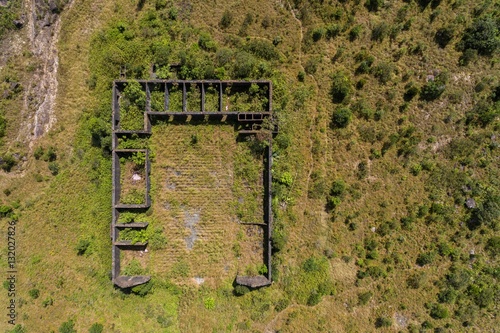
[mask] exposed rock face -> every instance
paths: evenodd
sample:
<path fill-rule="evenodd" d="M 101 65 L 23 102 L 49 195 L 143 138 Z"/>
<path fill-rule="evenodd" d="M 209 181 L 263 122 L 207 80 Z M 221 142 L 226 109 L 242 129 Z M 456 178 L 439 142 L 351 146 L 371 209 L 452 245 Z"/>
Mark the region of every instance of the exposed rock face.
<path fill-rule="evenodd" d="M 38 61 L 39 66 L 34 70 L 31 80 L 25 91 L 24 100 L 23 117 L 24 121 L 21 126 L 17 140 L 27 142 L 32 146 L 34 140 L 40 137 L 48 131 L 53 126 L 56 121 L 54 110 L 58 86 L 57 75 L 59 61 L 57 49 L 57 43 L 60 31 L 60 18 L 59 14 L 64 7 L 63 2 L 36 0 L 30 0 L 27 16 L 27 33 L 29 41 L 29 48 L 33 55 Z"/>

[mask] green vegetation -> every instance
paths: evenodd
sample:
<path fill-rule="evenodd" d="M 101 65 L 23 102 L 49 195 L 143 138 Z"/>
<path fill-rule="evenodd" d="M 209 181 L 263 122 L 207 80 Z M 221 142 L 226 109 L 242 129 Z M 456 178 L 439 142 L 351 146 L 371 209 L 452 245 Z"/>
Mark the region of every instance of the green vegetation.
<path fill-rule="evenodd" d="M 20 1 L 8 1 L 8 7 L 0 7 L 0 35 L 7 36 L 0 74 L 0 108 L 1 166 L 0 221 L 5 231 L 10 222 L 17 221 L 19 247 L 19 298 L 23 324 L 9 329 L 14 332 L 59 331 L 121 332 L 274 331 L 292 332 L 449 331 L 496 330 L 495 308 L 498 297 L 500 190 L 498 160 L 500 103 L 498 6 L 492 1 L 295 1 L 279 6 L 271 2 L 224 2 L 214 6 L 202 2 L 77 0 L 62 15 L 58 45 L 58 90 L 54 112 L 57 120 L 47 134 L 36 139 L 18 126 L 33 117 L 34 81 L 46 67 L 24 39 L 28 28 L 12 26 L 23 12 Z M 111 217 L 111 82 L 123 76 L 132 81 L 120 87 L 121 129 L 143 130 L 146 94 L 138 79 L 270 79 L 273 83 L 273 113 L 280 130 L 273 143 L 273 185 L 272 286 L 256 290 L 232 285 L 236 273 L 263 273 L 259 228 L 243 224 L 262 220 L 262 150 L 265 140 L 235 140 L 233 127 L 207 121 L 156 122 L 154 129 L 163 135 L 149 141 L 142 135 L 119 135 L 119 148 L 149 149 L 156 153 L 152 168 L 152 210 L 139 212 L 119 211 L 119 223 L 150 222 L 145 232 L 125 228 L 120 237 L 135 242 L 148 240 L 148 253 L 124 254 L 122 273 L 153 275 L 153 282 L 124 292 L 114 289 L 108 277 L 111 264 L 109 233 Z M 144 203 L 144 155 L 136 154 L 122 160 L 122 203 Z M 228 108 L 241 111 L 257 111 L 269 103 L 258 85 L 246 93 L 229 88 Z M 151 110 L 164 112 L 163 92 L 159 86 L 151 89 Z M 206 91 L 206 110 L 216 111 L 219 102 L 213 86 Z M 181 111 L 181 88 L 173 86 L 169 110 Z M 196 87 L 188 87 L 188 109 L 199 104 Z M 192 250 L 185 247 L 193 229 L 197 232 Z M 191 208 L 202 202 L 215 206 L 199 212 Z M 183 222 L 197 214 L 201 220 L 188 228 Z M 55 1 L 54 13 L 60 12 L 65 1 Z M 207 222 L 215 220 L 225 227 L 219 230 Z M 37 247 L 25 247 L 36 239 Z"/>

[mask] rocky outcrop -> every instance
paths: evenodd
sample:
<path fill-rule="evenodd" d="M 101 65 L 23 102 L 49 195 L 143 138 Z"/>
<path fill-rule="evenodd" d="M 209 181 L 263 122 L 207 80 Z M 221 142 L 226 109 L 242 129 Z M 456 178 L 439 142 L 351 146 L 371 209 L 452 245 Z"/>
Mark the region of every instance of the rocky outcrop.
<path fill-rule="evenodd" d="M 44 135 L 56 122 L 56 118 L 54 110 L 58 86 L 57 76 L 59 61 L 57 48 L 57 44 L 60 31 L 60 14 L 62 10 L 68 6 L 71 2 L 51 0 L 47 1 L 43 0 L 30 0 L 28 9 L 26 27 L 30 51 L 37 60 L 38 65 L 33 72 L 30 83 L 26 85 L 24 99 L 23 116 L 23 120 L 17 140 L 27 142 L 32 147 L 34 140 Z"/>

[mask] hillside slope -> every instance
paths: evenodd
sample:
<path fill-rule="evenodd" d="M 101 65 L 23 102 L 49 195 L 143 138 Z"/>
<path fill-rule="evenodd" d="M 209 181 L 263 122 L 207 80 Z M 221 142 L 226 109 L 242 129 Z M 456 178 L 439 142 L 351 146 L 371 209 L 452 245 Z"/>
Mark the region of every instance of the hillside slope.
<path fill-rule="evenodd" d="M 2 318 L 0 330 L 11 332 L 86 332 L 100 332 L 144 332 L 365 332 L 378 331 L 493 332 L 498 326 L 500 227 L 500 68 L 500 7 L 496 1 L 429 0 L 305 1 L 153 1 L 75 0 L 68 2 L 0 1 L 2 49 L 0 64 L 1 229 L 8 235 L 8 226 L 16 221 L 17 308 L 16 329 Z M 128 79 L 268 79 L 273 82 L 273 109 L 280 131 L 274 140 L 273 191 L 273 285 L 250 293 L 233 287 L 234 277 L 221 276 L 217 282 L 194 280 L 193 264 L 209 271 L 210 256 L 197 258 L 179 255 L 160 268 L 128 266 L 154 275 L 145 289 L 126 292 L 113 288 L 110 279 L 111 260 L 109 230 L 111 219 L 111 82 L 123 75 Z M 229 261 L 227 272 L 233 272 L 245 239 L 259 238 L 247 231 L 228 236 L 225 230 L 210 229 L 211 239 L 235 243 L 233 247 L 205 244 L 217 264 Z M 214 149 L 214 157 L 199 149 L 200 184 L 212 184 L 213 172 L 220 171 L 225 196 L 231 189 L 232 171 L 208 170 L 238 163 L 223 163 Z M 158 152 L 188 151 L 192 155 L 193 127 L 185 132 L 175 129 L 181 148 L 159 149 L 169 141 L 154 141 Z M 57 51 L 41 56 L 34 51 L 33 31 L 46 34 Z M 184 244 L 185 232 L 164 232 L 166 246 Z M 161 167 L 187 164 L 167 155 L 156 158 Z M 187 187 L 182 193 L 201 201 L 208 193 Z M 207 128 L 198 137 L 206 140 L 208 131 L 230 137 L 228 130 Z M 231 198 L 224 197 L 224 208 L 214 214 L 231 214 Z M 3 273 L 9 256 L 6 242 L 0 255 Z M 41 107 L 48 118 L 35 117 L 46 96 L 56 96 Z M 0 292 L 0 304 L 9 304 L 8 289 Z M 181 213 L 190 198 L 173 204 Z M 191 184 L 198 178 L 185 176 L 181 183 Z M 180 215 L 172 209 L 170 225 Z M 162 219 L 157 210 L 147 216 Z M 50 80 L 57 68 L 57 84 Z M 235 208 L 239 197 L 234 193 Z"/>

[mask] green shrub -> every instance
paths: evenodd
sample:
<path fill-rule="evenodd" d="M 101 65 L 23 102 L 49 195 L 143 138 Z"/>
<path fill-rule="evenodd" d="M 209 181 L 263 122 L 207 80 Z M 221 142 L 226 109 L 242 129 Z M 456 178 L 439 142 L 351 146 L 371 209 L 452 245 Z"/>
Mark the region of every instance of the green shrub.
<path fill-rule="evenodd" d="M 430 264 L 434 261 L 435 257 L 435 252 L 429 251 L 431 252 L 428 252 L 422 253 L 418 255 L 416 261 L 417 265 L 422 266 L 424 266 Z"/>
<path fill-rule="evenodd" d="M 387 63 L 384 62 L 377 65 L 373 70 L 373 75 L 377 78 L 378 78 L 379 82 L 385 85 L 386 84 L 391 80 L 394 69 L 394 65 Z"/>
<path fill-rule="evenodd" d="M 339 35 L 342 30 L 341 26 L 337 24 L 333 24 L 326 27 L 326 37 L 329 39 L 333 38 Z"/>
<path fill-rule="evenodd" d="M 406 281 L 408 287 L 412 289 L 418 289 L 423 286 L 423 285 L 425 282 L 427 277 L 425 273 L 424 272 L 420 272 L 418 273 L 412 274 Z"/>
<path fill-rule="evenodd" d="M 475 60 L 477 59 L 478 51 L 474 49 L 465 49 L 459 59 L 459 65 L 462 66 L 467 66 L 470 62 Z"/>
<path fill-rule="evenodd" d="M 224 29 L 228 28 L 231 24 L 233 20 L 233 15 L 229 10 L 225 10 L 221 19 L 219 23 L 219 26 L 223 29 Z"/>
<path fill-rule="evenodd" d="M 378 11 L 383 6 L 384 2 L 384 0 L 366 0 L 365 4 L 366 8 L 370 11 Z"/>
<path fill-rule="evenodd" d="M 238 33 L 238 35 L 243 36 L 241 37 L 247 36 L 247 34 L 248 28 L 254 20 L 253 14 L 251 13 L 247 13 Z"/>
<path fill-rule="evenodd" d="M 430 316 L 435 319 L 444 319 L 449 317 L 449 310 L 444 306 L 440 304 L 432 304 L 430 310 Z"/>
<path fill-rule="evenodd" d="M 472 25 L 465 30 L 461 41 L 459 44 L 459 48 L 464 51 L 468 49 L 476 50 L 481 55 L 491 55 L 500 45 L 500 32 L 498 26 L 498 24 L 493 17 L 485 16 L 486 17 L 479 18 L 473 21 Z"/>
<path fill-rule="evenodd" d="M 306 73 L 311 75 L 316 73 L 318 65 L 320 61 L 320 59 L 315 57 L 312 57 L 307 60 L 304 66 L 304 69 Z"/>
<path fill-rule="evenodd" d="M 152 290 L 153 286 L 153 282 L 151 280 L 143 284 L 132 287 L 131 292 L 137 295 L 142 297 L 146 295 Z"/>
<path fill-rule="evenodd" d="M 403 97 L 406 102 L 408 102 L 412 100 L 419 92 L 419 90 L 417 86 L 416 86 L 414 82 L 411 82 L 405 85 L 405 92 Z"/>
<path fill-rule="evenodd" d="M 49 146 L 49 147 L 45 153 L 43 155 L 42 159 L 47 162 L 52 162 L 56 160 L 57 159 L 57 155 L 56 150 L 53 146 Z"/>
<path fill-rule="evenodd" d="M 372 109 L 369 106 L 364 99 L 357 101 L 353 106 L 353 111 L 361 118 L 368 120 L 372 119 L 374 113 Z M 369 140 L 365 140 L 373 143 L 375 140 L 375 134 L 374 136 L 373 134 L 373 138 Z M 375 131 L 373 127 L 367 127 L 372 130 L 369 132 L 373 132 L 374 135 Z"/>
<path fill-rule="evenodd" d="M 332 119 L 332 123 L 335 128 L 343 128 L 347 127 L 350 122 L 352 118 L 352 113 L 350 109 L 346 107 L 345 108 L 341 108 L 336 110 L 333 115 Z"/>
<path fill-rule="evenodd" d="M 366 178 L 366 177 L 368 174 L 368 168 L 366 162 L 362 161 L 358 164 L 357 168 L 357 172 L 356 174 L 358 178 L 359 179 L 361 179 L 359 180 Z"/>
<path fill-rule="evenodd" d="M 5 132 L 7 127 L 7 122 L 4 116 L 0 113 L 0 138 L 3 138 L 5 136 Z"/>
<path fill-rule="evenodd" d="M 34 289 L 29 290 L 28 292 L 29 296 L 33 299 L 37 299 L 39 297 L 40 293 L 39 289 L 34 288 Z"/>
<path fill-rule="evenodd" d="M 8 216 L 13 212 L 13 208 L 9 206 L 5 205 L 0 205 L 0 217 L 4 217 Z"/>
<path fill-rule="evenodd" d="M 361 34 L 362 30 L 362 26 L 360 25 L 355 25 L 349 32 L 349 37 L 350 41 L 353 41 L 357 39 Z"/>
<path fill-rule="evenodd" d="M 62 323 L 58 330 L 59 332 L 60 333 L 74 333 L 78 332 L 74 329 L 74 324 L 73 320 L 69 320 L 69 321 Z"/>
<path fill-rule="evenodd" d="M 371 291 L 367 291 L 358 294 L 358 304 L 360 305 L 364 305 L 368 303 L 371 298 L 372 298 L 373 294 Z"/>
<path fill-rule="evenodd" d="M 347 99 L 352 90 L 350 78 L 342 71 L 337 71 L 333 76 L 331 92 L 332 99 L 334 103 L 341 103 Z"/>
<path fill-rule="evenodd" d="M 250 289 L 248 287 L 240 285 L 236 285 L 234 289 L 234 294 L 237 296 L 242 296 L 250 292 Z"/>
<path fill-rule="evenodd" d="M 12 330 L 7 330 L 6 333 L 27 333 L 26 328 L 25 328 L 20 324 L 16 324 Z M 1 29 L 0 31 L 1 32 Z M 1 33 L 0 34 L 1 36 Z"/>
<path fill-rule="evenodd" d="M 307 298 L 307 303 L 305 303 L 309 306 L 313 306 L 316 305 L 321 301 L 322 295 L 316 291 L 312 291 L 308 299 Z"/>
<path fill-rule="evenodd" d="M 435 34 L 434 39 L 437 44 L 442 48 L 445 48 L 453 38 L 454 36 L 454 28 L 450 26 L 446 27 L 443 27 L 438 29 Z"/>
<path fill-rule="evenodd" d="M 365 276 L 369 276 L 373 278 L 374 279 L 383 278 L 387 277 L 387 273 L 382 267 L 374 265 L 367 267 L 365 272 L 364 273 Z"/>
<path fill-rule="evenodd" d="M 123 91 L 123 97 L 127 99 L 130 105 L 135 105 L 139 110 L 144 110 L 146 101 L 146 93 L 143 89 L 142 85 L 138 81 L 132 80 L 127 83 L 127 84 Z M 125 109 L 126 107 L 129 105 L 125 105 Z"/>
<path fill-rule="evenodd" d="M 276 303 L 275 308 L 276 312 L 280 312 L 287 308 L 289 306 L 290 302 L 291 301 L 287 298 L 282 298 Z"/>
<path fill-rule="evenodd" d="M 297 78 L 300 82 L 304 82 L 305 76 L 306 75 L 304 71 L 299 71 L 298 76 L 297 74 Z"/>
<path fill-rule="evenodd" d="M 39 160 L 44 154 L 44 148 L 42 146 L 38 146 L 34 151 L 34 156 L 36 160 Z"/>
<path fill-rule="evenodd" d="M 446 279 L 449 285 L 456 290 L 459 290 L 464 288 L 468 286 L 470 279 L 471 281 L 472 272 L 467 269 L 457 266 L 451 266 L 450 271 L 447 275 L 446 273 Z"/>
<path fill-rule="evenodd" d="M 375 327 L 380 328 L 384 327 L 388 327 L 392 326 L 392 322 L 390 318 L 384 317 L 378 317 L 375 322 Z"/>
<path fill-rule="evenodd" d="M 54 299 L 51 297 L 49 297 L 45 299 L 42 303 L 42 307 L 47 308 L 45 307 L 52 306 L 54 303 Z"/>
<path fill-rule="evenodd" d="M 0 167 L 3 171 L 8 172 L 10 172 L 12 168 L 16 165 L 16 161 L 13 156 L 12 154 L 6 154 L 1 158 L 0 159 Z"/>
<path fill-rule="evenodd" d="M 48 167 L 48 168 L 53 176 L 56 176 L 59 172 L 59 167 L 57 163 L 58 162 L 49 162 Z"/>
<path fill-rule="evenodd" d="M 440 303 L 444 303 L 453 304 L 455 301 L 458 295 L 457 291 L 451 288 L 445 288 L 438 293 L 438 300 Z"/>
<path fill-rule="evenodd" d="M 493 104 L 486 101 L 479 101 L 470 111 L 466 112 L 466 124 L 477 125 L 483 127 L 488 125 L 493 122 L 496 118 L 500 116 L 500 103 Z"/>
<path fill-rule="evenodd" d="M 206 32 L 202 32 L 199 37 L 198 42 L 198 46 L 199 44 L 200 48 L 206 51 L 216 51 L 217 47 L 210 34 Z"/>
<path fill-rule="evenodd" d="M 387 35 L 389 31 L 389 27 L 387 23 L 385 22 L 380 22 L 373 27 L 372 32 L 371 39 L 374 41 L 382 42 L 384 40 Z"/>
<path fill-rule="evenodd" d="M 326 32 L 325 28 L 321 27 L 319 27 L 312 30 L 312 38 L 314 42 L 316 42 L 318 41 L 326 35 Z"/>
<path fill-rule="evenodd" d="M 435 80 L 429 80 L 422 88 L 420 92 L 420 95 L 423 100 L 430 101 L 434 100 L 441 96 L 441 95 L 444 91 L 446 86 L 445 83 L 437 79 L 433 79 Z"/>
<path fill-rule="evenodd" d="M 500 196 L 494 195 L 489 195 L 483 203 L 478 204 L 476 208 L 472 212 L 470 220 L 468 221 L 468 225 L 470 229 L 475 229 L 481 226 L 486 226 L 496 231 L 500 224 Z"/>
<path fill-rule="evenodd" d="M 77 255 L 81 255 L 79 256 L 86 254 L 88 250 L 91 243 L 89 240 L 85 239 L 80 239 L 76 247 Z"/>
<path fill-rule="evenodd" d="M 99 323 L 94 323 L 89 329 L 89 333 L 102 333 L 103 331 L 103 325 Z"/>
<path fill-rule="evenodd" d="M 204 305 L 205 309 L 209 310 L 213 310 L 215 307 L 215 299 L 212 297 L 208 297 L 204 299 Z"/>
<path fill-rule="evenodd" d="M 422 166 L 419 164 L 413 164 L 410 169 L 411 174 L 415 176 L 418 176 L 422 170 Z"/>
<path fill-rule="evenodd" d="M 342 179 L 338 179 L 334 181 L 330 190 L 330 195 L 333 196 L 338 197 L 342 197 L 346 189 L 346 185 L 344 181 Z"/>
<path fill-rule="evenodd" d="M 256 64 L 254 57 L 250 54 L 246 52 L 242 51 L 237 53 L 235 57 L 234 72 L 235 77 L 240 78 L 245 78 L 250 77 L 255 68 Z"/>
<path fill-rule="evenodd" d="M 279 54 L 276 49 L 274 45 L 270 42 L 266 40 L 262 39 L 252 39 L 246 44 L 245 49 L 249 52 L 260 58 L 270 61 L 271 60 L 275 60 L 279 59 Z"/>
<path fill-rule="evenodd" d="M 486 244 L 485 249 L 487 251 L 493 256 L 497 256 L 500 255 L 500 236 L 494 236 L 490 238 L 489 238 Z"/>

